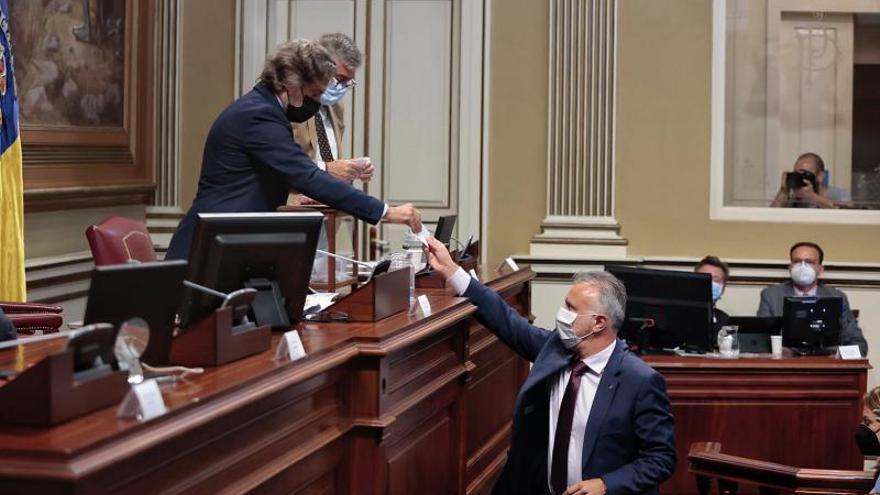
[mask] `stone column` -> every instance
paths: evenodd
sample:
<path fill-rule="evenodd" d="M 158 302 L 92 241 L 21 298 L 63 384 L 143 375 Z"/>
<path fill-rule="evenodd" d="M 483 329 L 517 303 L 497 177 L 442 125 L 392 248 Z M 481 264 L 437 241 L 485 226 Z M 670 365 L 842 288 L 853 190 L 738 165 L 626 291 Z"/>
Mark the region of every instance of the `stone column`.
<path fill-rule="evenodd" d="M 549 0 L 551 5 L 550 18 L 549 88 L 550 96 L 548 127 L 547 190 L 546 215 L 542 223 L 542 232 L 532 239 L 530 253 L 537 256 L 626 255 L 626 240 L 619 236 L 619 225 L 615 218 L 614 197 L 614 148 L 616 55 L 617 0 Z"/>

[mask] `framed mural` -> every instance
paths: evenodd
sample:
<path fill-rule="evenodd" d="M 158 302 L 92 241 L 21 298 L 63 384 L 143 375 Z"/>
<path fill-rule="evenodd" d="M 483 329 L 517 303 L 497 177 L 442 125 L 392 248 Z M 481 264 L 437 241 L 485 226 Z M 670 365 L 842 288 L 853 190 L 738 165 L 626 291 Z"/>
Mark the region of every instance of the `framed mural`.
<path fill-rule="evenodd" d="M 154 23 L 153 2 L 145 0 L 9 0 L 11 33 L 21 116 L 26 211 L 147 202 L 153 190 L 153 123 L 153 55 Z"/>

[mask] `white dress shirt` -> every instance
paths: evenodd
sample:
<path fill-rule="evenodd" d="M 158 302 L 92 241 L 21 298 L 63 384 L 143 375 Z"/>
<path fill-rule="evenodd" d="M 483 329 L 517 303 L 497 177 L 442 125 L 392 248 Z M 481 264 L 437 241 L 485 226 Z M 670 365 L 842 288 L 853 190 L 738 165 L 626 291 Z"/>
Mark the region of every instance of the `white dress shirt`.
<path fill-rule="evenodd" d="M 567 482 L 568 486 L 582 481 L 582 464 L 584 437 L 588 419 L 598 389 L 601 376 L 616 345 L 616 340 L 597 353 L 581 360 L 590 368 L 581 378 L 572 424 L 568 453 L 568 478 Z M 552 455 L 558 417 L 564 393 L 571 375 L 571 368 L 566 368 L 558 376 L 551 390 L 547 457 L 548 475 L 547 483 L 551 493 L 553 491 L 550 479 L 552 471 Z M 457 295 L 463 295 L 469 284 L 471 278 L 460 266 L 449 280 L 449 284 Z"/>
<path fill-rule="evenodd" d="M 798 289 L 798 287 L 793 285 L 793 288 L 796 296 L 801 297 L 815 297 L 817 294 L 818 283 L 809 290 L 804 292 Z"/>
<path fill-rule="evenodd" d="M 590 368 L 581 378 L 570 435 L 567 465 L 568 480 L 566 485 L 570 486 L 582 480 L 582 457 L 585 431 L 593 402 L 598 390 L 600 378 L 617 343 L 613 342 L 597 353 L 581 360 Z M 550 474 L 552 470 L 552 455 L 556 431 L 556 427 L 563 396 L 571 375 L 571 368 L 565 368 L 559 375 L 551 390 L 550 399 L 548 450 L 547 464 L 548 468 L 548 485 L 552 493 L 552 486 L 550 482 Z"/>

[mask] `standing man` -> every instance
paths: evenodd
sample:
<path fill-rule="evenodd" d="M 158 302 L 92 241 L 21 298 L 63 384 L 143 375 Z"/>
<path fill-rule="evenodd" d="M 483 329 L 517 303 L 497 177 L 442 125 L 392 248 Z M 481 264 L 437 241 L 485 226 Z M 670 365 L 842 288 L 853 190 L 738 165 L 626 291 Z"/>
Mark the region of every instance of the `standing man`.
<path fill-rule="evenodd" d="M 671 476 L 675 466 L 674 426 L 664 379 L 659 373 L 628 351 L 616 335 L 624 319 L 626 292 L 622 283 L 606 271 L 578 274 L 557 315 L 556 333 L 535 327 L 509 307 L 500 296 L 469 276 L 454 262 L 443 244 L 429 237 L 428 260 L 432 267 L 445 277 L 455 292 L 468 298 L 478 309 L 476 319 L 518 354 L 534 364 L 517 398 L 514 414 L 511 445 L 506 464 L 493 492 L 500 495 L 571 494 L 587 495 L 659 493 L 659 484 Z"/>
<path fill-rule="evenodd" d="M 863 357 L 867 356 L 868 345 L 854 315 L 851 310 L 847 296 L 840 290 L 820 282 L 818 278 L 824 274 L 824 252 L 818 244 L 811 242 L 799 242 L 790 247 L 790 261 L 789 268 L 791 276 L 791 280 L 762 289 L 757 316 L 767 316 L 782 317 L 785 297 L 834 297 L 842 299 L 841 329 L 841 345 L 858 345 Z"/>
<path fill-rule="evenodd" d="M 349 90 L 356 85 L 355 74 L 362 64 L 362 53 L 350 37 L 341 33 L 330 33 L 322 36 L 318 43 L 327 50 L 337 67 L 337 73 L 320 98 L 321 105 L 314 117 L 303 123 L 293 123 L 294 140 L 303 150 L 320 168 L 341 179 L 349 181 L 357 179 L 367 183 L 373 175 L 373 167 L 368 157 L 357 160 L 343 159 L 344 108 L 342 100 Z"/>
<path fill-rule="evenodd" d="M 169 245 L 166 259 L 183 259 L 187 257 L 197 214 L 201 212 L 269 212 L 284 204 L 290 189 L 296 189 L 319 201 L 373 224 L 381 220 L 408 225 L 414 231 L 421 231 L 421 213 L 410 204 L 389 206 L 319 169 L 293 140 L 291 122 L 304 122 L 314 116 L 320 105 L 319 100 L 329 83 L 336 75 L 337 67 L 327 51 L 316 42 L 300 39 L 281 44 L 268 58 L 255 88 L 234 102 L 218 116 L 207 137 L 197 195 L 192 206 L 181 222 Z"/>

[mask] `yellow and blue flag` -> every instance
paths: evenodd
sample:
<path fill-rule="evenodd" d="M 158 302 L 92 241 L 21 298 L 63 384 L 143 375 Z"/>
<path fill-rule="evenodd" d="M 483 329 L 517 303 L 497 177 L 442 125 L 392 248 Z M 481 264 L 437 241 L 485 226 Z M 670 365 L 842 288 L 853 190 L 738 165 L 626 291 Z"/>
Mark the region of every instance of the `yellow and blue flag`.
<path fill-rule="evenodd" d="M 22 158 L 21 143 L 19 133 L 19 109 L 16 91 L 9 28 L 9 9 L 7 0 L 0 0 L 0 29 L 3 33 L 0 37 L 0 301 L 25 301 L 26 289 L 24 263 L 24 232 Z"/>

